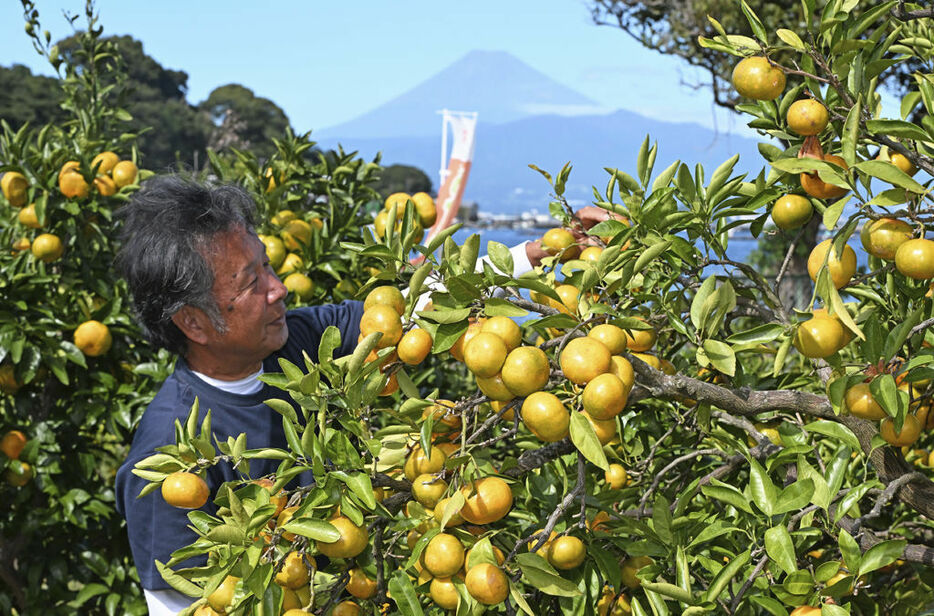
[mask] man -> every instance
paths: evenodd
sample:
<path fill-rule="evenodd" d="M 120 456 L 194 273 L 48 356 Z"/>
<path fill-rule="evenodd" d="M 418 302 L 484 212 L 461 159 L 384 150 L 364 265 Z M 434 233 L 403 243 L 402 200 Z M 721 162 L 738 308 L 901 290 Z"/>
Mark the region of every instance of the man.
<path fill-rule="evenodd" d="M 287 399 L 286 394 L 257 380 L 265 372 L 279 372 L 279 358 L 303 366 L 303 351 L 315 361 L 321 335 L 330 324 L 340 329 L 342 342 L 335 355 L 347 355 L 355 348 L 363 307 L 360 301 L 286 311 L 284 302 L 287 292 L 268 262 L 264 248 L 253 229 L 254 203 L 247 193 L 234 186 L 210 187 L 171 176 L 150 179 L 123 210 L 122 248 L 117 263 L 129 286 L 138 320 L 151 344 L 179 355 L 174 370 L 143 414 L 127 458 L 116 475 L 117 508 L 126 519 L 132 552 L 152 615 L 174 614 L 190 605 L 192 599 L 169 588 L 155 567 L 155 561 L 167 562 L 172 552 L 194 541 L 196 535 L 188 527 L 187 511 L 169 506 L 157 491 L 137 499 L 146 482 L 131 472 L 137 462 L 153 454 L 156 448 L 175 442 L 174 420 L 184 421 L 197 398 L 202 413 L 212 410 L 212 432 L 220 441 L 246 433 L 248 447 L 287 447 L 281 417 L 262 402 L 273 397 Z M 537 243 L 529 242 L 512 249 L 517 273 L 528 270 L 544 255 Z M 205 477 L 213 495 L 222 483 L 241 479 L 229 465 L 219 464 L 208 469 Z M 273 460 L 253 460 L 250 476 L 258 477 L 274 473 L 279 462 Z M 597 208 L 583 208 L 581 219 L 586 228 L 607 215 Z M 212 514 L 216 507 L 209 501 L 202 509 Z"/>

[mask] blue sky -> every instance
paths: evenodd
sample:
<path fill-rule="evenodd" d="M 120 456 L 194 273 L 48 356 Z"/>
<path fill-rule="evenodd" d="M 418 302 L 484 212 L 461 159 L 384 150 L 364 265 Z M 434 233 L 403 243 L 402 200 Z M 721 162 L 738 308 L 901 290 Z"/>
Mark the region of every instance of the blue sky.
<path fill-rule="evenodd" d="M 237 82 L 281 105 L 298 131 L 322 128 L 346 121 L 400 94 L 474 49 L 503 50 L 608 108 L 623 108 L 657 118 L 695 122 L 727 132 L 746 132 L 743 120 L 715 108 L 708 90 L 696 91 L 681 82 L 695 82 L 701 76 L 682 62 L 646 50 L 618 29 L 593 25 L 586 3 L 579 0 L 473 0 L 459 3 L 418 0 L 340 2 L 312 0 L 283 0 L 273 3 L 202 0 L 143 2 L 136 0 L 98 0 L 97 7 L 106 34 L 129 34 L 142 41 L 146 52 L 166 67 L 189 73 L 189 102 L 200 102 L 214 87 Z M 0 65 L 19 63 L 49 75 L 52 69 L 36 54 L 24 33 L 21 6 L 14 0 L 6 0 L 0 7 Z M 83 12 L 82 0 L 36 0 L 42 24 L 56 40 L 72 33 L 61 11 Z"/>

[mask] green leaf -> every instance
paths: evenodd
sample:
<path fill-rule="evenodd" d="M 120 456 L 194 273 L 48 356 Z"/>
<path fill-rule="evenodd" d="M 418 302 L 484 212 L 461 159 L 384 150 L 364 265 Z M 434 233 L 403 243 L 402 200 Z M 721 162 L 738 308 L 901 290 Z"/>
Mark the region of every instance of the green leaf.
<path fill-rule="evenodd" d="M 891 374 L 886 373 L 874 379 L 870 384 L 870 392 L 872 396 L 889 416 L 894 417 L 898 414 L 899 406 L 899 399 L 897 386 L 894 379 Z"/>
<path fill-rule="evenodd" d="M 888 565 L 894 562 L 901 557 L 907 544 L 907 540 L 893 540 L 883 541 L 869 548 L 862 556 L 858 571 L 857 577 L 879 569 Z"/>
<path fill-rule="evenodd" d="M 666 240 L 647 247 L 637 259 L 634 266 L 634 271 L 640 272 L 652 261 L 667 250 L 671 243 L 670 241 Z"/>
<path fill-rule="evenodd" d="M 725 566 L 719 571 L 703 596 L 705 601 L 716 601 L 719 597 L 727 588 L 732 580 L 742 569 L 749 561 L 751 556 L 749 551 L 743 551 L 738 554 Z"/>
<path fill-rule="evenodd" d="M 841 529 L 838 539 L 839 548 L 844 561 L 849 571 L 858 571 L 861 561 L 861 551 L 856 541 L 845 529 Z"/>
<path fill-rule="evenodd" d="M 736 360 L 735 355 L 731 347 L 723 342 L 715 340 L 704 340 L 703 347 L 707 357 L 717 370 L 730 376 L 735 376 Z"/>
<path fill-rule="evenodd" d="M 602 447 L 597 437 L 591 424 L 583 414 L 576 412 L 572 412 L 570 419 L 570 434 L 571 440 L 575 446 L 587 460 L 604 470 L 608 469 L 609 465 Z"/>
<path fill-rule="evenodd" d="M 852 167 L 872 177 L 877 178 L 914 193 L 923 194 L 926 190 L 924 187 L 889 161 L 869 160 L 857 164 Z"/>
<path fill-rule="evenodd" d="M 857 451 L 860 450 L 860 445 L 856 436 L 849 428 L 838 422 L 825 420 L 817 420 L 803 426 L 803 429 L 807 432 L 811 432 L 834 438 L 842 442 L 852 449 Z"/>
<path fill-rule="evenodd" d="M 767 45 L 768 43 L 766 31 L 762 23 L 751 7 L 747 4 L 746 0 L 742 0 L 741 6 L 744 13 L 756 38 L 763 44 Z"/>
<path fill-rule="evenodd" d="M 846 161 L 849 166 L 853 166 L 858 162 L 856 156 L 856 151 L 859 135 L 859 118 L 862 108 L 861 97 L 850 109 L 846 118 L 842 134 L 842 148 L 841 152 L 842 158 Z"/>
<path fill-rule="evenodd" d="M 403 616 L 423 616 L 424 613 L 421 607 L 418 597 L 410 579 L 403 569 L 399 568 L 393 573 L 388 583 L 389 589 L 397 608 Z"/>
<path fill-rule="evenodd" d="M 930 136 L 919 126 L 911 122 L 893 119 L 875 119 L 866 122 L 866 129 L 873 133 L 883 134 L 892 137 L 925 141 L 930 140 Z"/>
<path fill-rule="evenodd" d="M 470 315 L 470 308 L 464 308 L 460 309 L 439 309 L 428 311 L 420 311 L 416 314 L 424 319 L 441 324 L 448 324 L 459 323 L 466 320 Z"/>
<path fill-rule="evenodd" d="M 764 543 L 768 557 L 787 573 L 797 570 L 794 546 L 790 534 L 785 526 L 781 524 L 772 527 L 765 531 L 764 536 Z"/>
<path fill-rule="evenodd" d="M 464 243 L 461 248 L 459 258 L 461 266 L 465 272 L 471 272 L 475 271 L 477 259 L 479 252 L 480 238 L 479 234 L 471 234 Z"/>
<path fill-rule="evenodd" d="M 493 265 L 500 271 L 509 276 L 512 276 L 514 272 L 514 261 L 511 253 L 508 247 L 501 243 L 493 241 L 488 241 L 488 256 Z"/>
<path fill-rule="evenodd" d="M 776 496 L 776 488 L 764 468 L 754 458 L 750 460 L 750 469 L 749 490 L 752 496 L 753 501 L 764 514 L 771 516 L 774 512 L 774 507 Z"/>
<path fill-rule="evenodd" d="M 161 576 L 173 589 L 185 595 L 192 597 L 200 597 L 202 593 L 202 589 L 196 585 L 175 572 L 161 562 L 157 560 L 155 565 Z"/>
<path fill-rule="evenodd" d="M 547 594 L 557 596 L 573 597 L 582 594 L 575 583 L 560 577 L 544 558 L 535 553 L 525 553 L 516 555 L 516 560 L 522 572 L 523 578 L 534 587 Z"/>
<path fill-rule="evenodd" d="M 333 352 L 340 347 L 341 341 L 341 336 L 340 332 L 336 326 L 331 325 L 327 327 L 323 333 L 319 344 L 318 353 L 318 362 L 330 361 L 333 356 Z"/>
<path fill-rule="evenodd" d="M 334 471 L 330 474 L 337 478 L 347 485 L 350 490 L 361 500 L 368 509 L 373 510 L 376 506 L 376 502 L 373 487 L 369 476 L 363 472 L 354 472 Z"/>
<path fill-rule="evenodd" d="M 524 317 L 529 315 L 528 311 L 516 306 L 506 299 L 500 298 L 490 298 L 485 301 L 484 308 L 484 313 L 488 316 Z"/>
<path fill-rule="evenodd" d="M 704 326 L 704 307 L 707 300 L 716 290 L 716 276 L 709 276 L 701 285 L 697 291 L 692 301 L 690 312 L 691 321 L 698 330 L 702 330 Z"/>
<path fill-rule="evenodd" d="M 341 535 L 337 528 L 328 522 L 306 517 L 293 519 L 282 526 L 283 530 L 291 532 L 318 541 L 326 543 L 333 543 L 339 540 Z"/>
<path fill-rule="evenodd" d="M 776 502 L 775 513 L 779 514 L 800 509 L 811 502 L 815 489 L 814 481 L 809 478 L 800 478 L 790 485 L 782 489 Z"/>
<path fill-rule="evenodd" d="M 670 583 L 660 582 L 652 582 L 642 581 L 641 587 L 646 590 L 657 593 L 683 603 L 693 604 L 695 599 L 690 592 Z"/>
<path fill-rule="evenodd" d="M 747 513 L 752 514 L 753 510 L 745 496 L 736 488 L 713 479 L 710 484 L 702 487 L 701 490 L 704 495 L 727 503 Z"/>
<path fill-rule="evenodd" d="M 777 36 L 784 42 L 798 51 L 805 51 L 806 47 L 800 37 L 793 31 L 786 29 L 778 29 L 776 32 Z"/>
<path fill-rule="evenodd" d="M 725 341 L 733 346 L 735 352 L 737 351 L 757 346 L 774 340 L 780 336 L 784 330 L 782 326 L 774 323 L 767 323 L 747 330 L 738 332 L 728 337 Z"/>

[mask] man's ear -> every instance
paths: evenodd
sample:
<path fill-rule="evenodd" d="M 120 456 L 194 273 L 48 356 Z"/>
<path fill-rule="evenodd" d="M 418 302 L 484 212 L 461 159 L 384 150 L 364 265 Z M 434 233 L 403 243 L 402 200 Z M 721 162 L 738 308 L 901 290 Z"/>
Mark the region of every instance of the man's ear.
<path fill-rule="evenodd" d="M 199 309 L 188 305 L 184 306 L 172 316 L 172 321 L 182 332 L 188 339 L 196 344 L 207 344 L 209 337 L 208 327 L 213 329 L 213 326 L 205 313 Z"/>

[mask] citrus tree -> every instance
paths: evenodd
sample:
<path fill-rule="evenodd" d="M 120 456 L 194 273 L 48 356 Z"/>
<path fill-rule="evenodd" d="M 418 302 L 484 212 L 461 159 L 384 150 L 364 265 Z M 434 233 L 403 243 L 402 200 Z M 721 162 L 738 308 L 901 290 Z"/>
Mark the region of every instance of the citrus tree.
<path fill-rule="evenodd" d="M 114 41 L 105 39 L 91 3 L 86 6 L 84 29 L 72 37 L 68 55 L 62 55 L 41 27 L 34 3 L 25 1 L 26 31 L 36 49 L 56 68 L 66 122 L 12 130 L 4 121 L 0 133 L 0 384 L 0 501 L 0 612 L 7 614 L 87 613 L 147 614 L 120 515 L 114 510 L 114 477 L 128 450 L 134 426 L 171 368 L 172 358 L 146 345 L 130 311 L 126 287 L 113 270 L 119 226 L 119 210 L 152 172 L 138 167 L 146 158 L 137 148 L 138 136 L 125 128 L 132 119 L 121 105 L 127 75 Z M 376 195 L 369 186 L 377 179 L 380 166 L 341 152 L 308 158 L 313 145 L 306 136 L 285 135 L 273 144 L 277 152 L 261 165 L 252 155 L 235 152 L 210 157 L 212 175 L 251 189 L 261 208 L 265 233 L 288 243 L 298 287 L 293 290 L 292 305 L 332 301 L 350 296 L 367 277 L 368 259 L 339 249 L 340 241 L 361 241 L 362 207 Z M 274 214 L 283 215 L 289 208 L 292 226 L 269 222 Z"/>
<path fill-rule="evenodd" d="M 930 64 L 932 11 L 896 0 L 857 8 L 858 2 L 804 0 L 793 20 L 804 29 L 768 31 L 747 4 L 741 4 L 753 37 L 728 33 L 711 17 L 717 35 L 698 42 L 736 57 L 733 84 L 745 102 L 738 106 L 763 137 L 764 170 L 755 177 L 734 174 L 735 156 L 711 171 L 679 162 L 656 170 L 657 147 L 645 139 L 631 173 L 610 168 L 607 186 L 594 189 L 594 203 L 608 219 L 585 230 L 577 224 L 563 196 L 571 166 L 544 175 L 552 190 L 551 212 L 572 230 L 548 233 L 542 243 L 553 254 L 535 271 L 519 275 L 507 247 L 489 241 L 485 261 L 476 234 L 458 246 L 448 230 L 423 246 L 415 199 L 389 198 L 375 234 L 341 246 L 382 265 L 357 295 L 366 300 L 357 349 L 350 357 L 333 358 L 341 333 L 331 328 L 318 348 L 319 363 L 282 364 L 283 374 L 262 377 L 287 392 L 290 401 L 268 401 L 282 419 L 290 447 L 271 450 L 245 436 L 222 443 L 212 439 L 208 409 L 193 408 L 186 424 L 177 426 L 178 441 L 138 465 L 149 492 L 216 464 L 236 464 L 245 480 L 198 496 L 197 506 L 213 498 L 218 512 L 188 514 L 200 538 L 161 566 L 166 581 L 193 598 L 188 613 L 323 614 L 525 613 L 530 614 L 916 614 L 932 607 L 934 486 L 931 475 L 934 242 L 924 237 L 932 218 L 928 188 L 934 167 L 934 80 L 915 70 L 911 88 L 894 110 L 883 106 L 877 86 L 889 71 Z M 759 235 L 791 235 L 786 261 L 773 279 L 729 256 L 731 230 L 744 225 Z M 789 306 L 777 293 L 802 229 L 817 216 L 827 237 L 809 253 L 808 270 L 814 285 L 810 302 Z M 282 461 L 274 477 L 250 477 L 249 462 L 257 457 Z M 200 554 L 204 567 L 173 570 L 175 564 Z M 296 486 L 293 477 L 310 470 L 315 482 Z"/>

